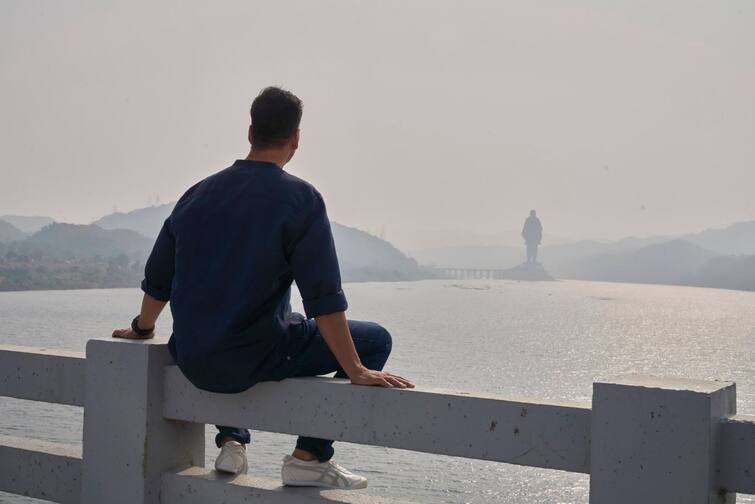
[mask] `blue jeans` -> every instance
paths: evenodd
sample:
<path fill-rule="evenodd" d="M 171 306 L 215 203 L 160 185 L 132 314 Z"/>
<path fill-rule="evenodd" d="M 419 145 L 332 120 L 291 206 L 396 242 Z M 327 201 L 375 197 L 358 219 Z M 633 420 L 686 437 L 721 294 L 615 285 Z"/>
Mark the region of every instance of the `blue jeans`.
<path fill-rule="evenodd" d="M 296 342 L 297 353 L 290 355 L 291 361 L 287 363 L 285 374 L 281 377 L 279 372 L 275 377 L 268 378 L 277 380 L 288 377 L 302 377 L 323 375 L 335 372 L 336 378 L 347 378 L 319 331 L 314 320 L 306 320 L 299 337 L 304 339 Z M 388 331 L 378 324 L 372 322 L 348 321 L 348 325 L 358 354 L 364 367 L 374 370 L 382 370 L 391 352 L 392 340 Z M 318 438 L 298 437 L 296 448 L 309 452 L 321 462 L 329 460 L 334 455 L 333 441 Z M 245 429 L 222 426 L 217 426 L 219 431 L 215 440 L 219 448 L 224 438 L 230 438 L 244 444 L 250 443 L 250 432 Z M 262 382 L 268 379 L 264 376 Z"/>

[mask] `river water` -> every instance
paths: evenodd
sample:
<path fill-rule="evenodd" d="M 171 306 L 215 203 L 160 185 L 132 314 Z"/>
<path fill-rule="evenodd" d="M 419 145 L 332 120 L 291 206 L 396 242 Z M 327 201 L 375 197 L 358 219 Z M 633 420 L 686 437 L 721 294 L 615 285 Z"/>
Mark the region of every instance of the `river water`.
<path fill-rule="evenodd" d="M 382 322 L 394 336 L 394 352 L 387 369 L 413 379 L 419 387 L 444 388 L 539 400 L 590 400 L 593 380 L 628 373 L 737 381 L 738 412 L 755 414 L 755 293 L 696 288 L 570 281 L 542 283 L 474 280 L 346 284 L 350 318 Z M 338 462 L 371 478 L 368 493 L 427 503 L 588 503 L 588 476 L 495 463 L 340 443 L 336 445 Z M 138 309 L 142 293 L 135 289 L 0 293 L 0 344 L 54 347 L 83 351 L 87 339 L 108 337 L 114 326 L 126 326 Z M 81 409 L 0 398 L 0 435 L 25 436 L 66 443 L 81 443 Z M 253 432 L 253 444 L 248 453 L 251 474 L 273 478 L 279 477 L 280 458 L 293 447 L 293 436 Z M 207 465 L 214 461 L 213 429 L 207 427 Z M 42 502 L 0 493 L 1 503 Z M 170 315 L 158 322 L 160 337 L 169 335 Z M 740 496 L 738 502 L 755 503 L 755 498 Z"/>

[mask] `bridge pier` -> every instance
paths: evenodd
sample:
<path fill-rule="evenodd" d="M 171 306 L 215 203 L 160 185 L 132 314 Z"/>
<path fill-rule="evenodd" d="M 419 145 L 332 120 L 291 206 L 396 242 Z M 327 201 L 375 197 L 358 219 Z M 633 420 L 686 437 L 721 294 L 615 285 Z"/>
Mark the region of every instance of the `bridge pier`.
<path fill-rule="evenodd" d="M 82 504 L 159 504 L 160 500 L 160 486 L 163 473 L 180 466 L 203 466 L 205 453 L 204 424 L 168 420 L 163 417 L 165 368 L 173 363 L 166 345 L 157 343 L 152 340 L 143 341 L 89 340 L 86 350 L 85 398 L 83 445 Z"/>

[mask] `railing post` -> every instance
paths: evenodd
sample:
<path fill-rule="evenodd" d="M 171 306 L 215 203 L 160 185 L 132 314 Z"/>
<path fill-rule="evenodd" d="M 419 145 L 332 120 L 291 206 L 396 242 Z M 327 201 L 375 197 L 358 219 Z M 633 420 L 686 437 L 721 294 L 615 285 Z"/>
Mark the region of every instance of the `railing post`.
<path fill-rule="evenodd" d="M 176 467 L 192 465 L 204 466 L 204 425 L 165 420 L 162 415 L 164 369 L 172 360 L 165 345 L 151 341 L 93 340 L 87 342 L 83 450 L 82 504 L 150 504 L 159 502 L 160 479 L 163 472 Z"/>
<path fill-rule="evenodd" d="M 714 382 L 634 376 L 594 384 L 592 421 L 590 503 L 595 504 L 729 504 L 735 502 L 735 495 L 719 491 L 716 484 L 718 431 L 720 418 L 735 413 L 736 403 L 735 385 L 730 382 Z"/>

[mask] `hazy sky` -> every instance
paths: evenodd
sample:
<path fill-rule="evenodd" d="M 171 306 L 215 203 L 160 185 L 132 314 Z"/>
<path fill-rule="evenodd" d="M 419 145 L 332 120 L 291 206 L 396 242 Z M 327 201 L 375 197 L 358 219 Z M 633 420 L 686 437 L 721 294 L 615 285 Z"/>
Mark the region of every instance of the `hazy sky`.
<path fill-rule="evenodd" d="M 87 223 L 116 208 L 122 211 L 173 200 L 196 181 L 247 154 L 248 107 L 260 88 L 273 83 L 291 89 L 304 100 L 301 149 L 287 170 L 314 183 L 325 196 L 332 220 L 377 232 L 384 226 L 388 238 L 406 250 L 437 243 L 443 235 L 467 240 L 519 228 L 530 207 L 539 209 L 548 236 L 605 238 L 691 231 L 755 217 L 755 1 L 464 1 L 174 1 L 0 1 L 0 214 L 41 214 L 65 221 Z"/>

